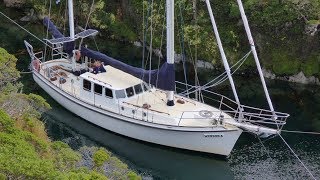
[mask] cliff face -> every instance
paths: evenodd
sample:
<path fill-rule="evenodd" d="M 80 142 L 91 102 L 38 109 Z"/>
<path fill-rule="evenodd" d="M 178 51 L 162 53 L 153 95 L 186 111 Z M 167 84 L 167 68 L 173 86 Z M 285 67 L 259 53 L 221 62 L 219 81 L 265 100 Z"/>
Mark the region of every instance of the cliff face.
<path fill-rule="evenodd" d="M 21 8 L 26 2 L 26 0 L 3 0 L 4 3 L 6 7 L 10 7 Z"/>
<path fill-rule="evenodd" d="M 246 11 L 262 64 L 265 68 L 273 73 L 277 76 L 291 76 L 302 72 L 307 77 L 313 76 L 320 77 L 320 1 L 316 0 L 292 1 L 273 0 L 269 1 L 253 0 L 242 0 Z M 92 15 L 90 17 L 89 25 L 99 29 L 102 37 L 122 41 L 132 42 L 146 40 L 147 44 L 150 43 L 151 37 L 150 33 L 152 29 L 152 36 L 153 48 L 160 49 L 165 11 L 165 3 L 154 2 L 152 7 L 149 1 L 111 0 L 106 3 L 104 0 L 96 0 L 94 6 Z M 212 30 L 208 13 L 204 2 L 195 0 L 191 1 L 181 0 L 176 0 L 176 54 L 182 54 L 183 49 L 187 56 L 190 62 L 197 53 L 197 59 L 205 60 L 211 63 L 216 67 L 221 67 L 220 53 L 219 53 Z M 232 64 L 238 61 L 250 49 L 240 16 L 236 2 L 226 2 L 223 0 L 218 0 L 211 2 L 225 50 L 227 54 L 228 61 Z M 86 0 L 80 0 L 75 3 L 75 9 L 76 21 L 78 25 L 83 26 L 86 24 L 92 1 Z M 63 19 L 62 10 L 66 9 L 64 1 L 59 4 L 53 4 L 52 11 L 52 17 L 62 28 L 67 21 Z M 33 8 L 37 14 L 45 15 L 48 14 L 48 7 L 44 7 L 43 1 L 37 0 L 27 0 L 25 8 L 29 9 Z M 252 59 L 245 64 L 245 67 L 251 69 L 255 67 Z M 10 1 L 4 0 L 5 4 L 13 4 L 23 2 L 23 0 Z M 165 49 L 165 40 L 161 49 Z M 185 46 L 184 50 L 181 45 Z"/>

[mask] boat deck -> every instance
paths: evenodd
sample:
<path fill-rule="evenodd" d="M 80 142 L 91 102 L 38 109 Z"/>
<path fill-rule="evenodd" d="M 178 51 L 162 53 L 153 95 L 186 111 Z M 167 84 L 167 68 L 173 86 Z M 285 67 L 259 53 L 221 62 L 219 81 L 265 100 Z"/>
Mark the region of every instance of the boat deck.
<path fill-rule="evenodd" d="M 166 106 L 166 92 L 155 88 L 149 90 L 134 96 L 121 99 L 121 101 L 116 100 L 113 102 L 119 106 L 128 107 L 137 111 L 150 113 L 152 114 L 152 122 L 155 123 L 175 126 L 196 127 L 211 127 L 219 125 L 217 122 L 222 115 L 225 121 L 234 121 L 232 117 L 216 108 L 199 102 L 194 100 L 177 95 L 175 95 L 175 106 Z M 53 84 L 69 94 L 86 101 L 81 95 L 81 78 L 65 69 L 69 62 L 65 60 L 53 60 L 43 63 L 40 74 L 47 78 Z M 121 71 L 105 65 L 107 72 L 98 74 L 97 75 L 87 72 L 91 77 L 95 78 L 104 83 L 110 84 L 117 89 L 124 88 L 128 85 L 134 85 L 143 81 Z M 54 73 L 57 78 L 49 79 L 47 74 L 48 69 L 43 67 L 50 64 L 50 66 L 56 69 Z M 210 117 L 208 118 L 201 116 L 201 111 L 210 112 Z M 235 127 L 224 124 L 220 128 L 229 128 L 233 129 Z M 119 114 L 119 107 L 113 110 Z M 64 82 L 60 83 L 60 78 L 64 79 Z M 145 120 L 141 114 L 140 119 Z M 143 107 L 147 104 L 148 108 Z M 53 67 L 51 63 L 54 63 Z M 135 118 L 139 120 L 139 117 Z M 88 102 L 92 104 L 89 100 Z"/>

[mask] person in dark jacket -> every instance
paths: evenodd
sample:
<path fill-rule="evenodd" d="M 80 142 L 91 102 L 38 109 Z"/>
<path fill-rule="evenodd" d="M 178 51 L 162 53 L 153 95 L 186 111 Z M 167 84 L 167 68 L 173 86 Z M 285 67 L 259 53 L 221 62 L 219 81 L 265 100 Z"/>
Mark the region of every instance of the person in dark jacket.
<path fill-rule="evenodd" d="M 100 62 L 102 61 L 96 61 L 95 60 L 93 69 L 92 73 L 96 74 L 104 72 L 106 72 L 106 71 L 102 63 Z"/>

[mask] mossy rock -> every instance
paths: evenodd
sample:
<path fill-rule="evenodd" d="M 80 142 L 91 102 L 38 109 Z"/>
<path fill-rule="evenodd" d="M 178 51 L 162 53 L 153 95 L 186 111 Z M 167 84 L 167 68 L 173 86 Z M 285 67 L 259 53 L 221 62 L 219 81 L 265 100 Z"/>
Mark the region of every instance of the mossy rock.
<path fill-rule="evenodd" d="M 305 62 L 304 61 L 301 65 L 301 69 L 303 72 L 307 77 L 310 76 L 319 74 L 320 65 L 319 61 L 320 63 L 320 56 L 316 57 L 317 56 L 313 56 L 313 57 L 309 59 Z"/>
<path fill-rule="evenodd" d="M 272 66 L 273 72 L 277 75 L 292 75 L 298 73 L 300 69 L 301 62 L 297 59 L 291 55 L 284 51 L 275 51 L 277 52 L 272 52 Z"/>

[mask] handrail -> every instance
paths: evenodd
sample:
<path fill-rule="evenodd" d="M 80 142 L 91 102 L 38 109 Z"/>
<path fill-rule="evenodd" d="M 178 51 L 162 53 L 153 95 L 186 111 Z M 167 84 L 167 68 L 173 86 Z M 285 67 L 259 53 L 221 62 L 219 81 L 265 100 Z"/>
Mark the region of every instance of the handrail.
<path fill-rule="evenodd" d="M 144 108 L 142 107 L 144 106 L 141 106 L 130 103 L 123 101 L 125 102 L 121 102 L 135 107 L 146 109 Z M 169 113 L 163 112 L 149 108 L 147 108 L 147 110 L 148 110 L 159 113 L 170 115 Z"/>
<path fill-rule="evenodd" d="M 286 121 L 289 116 L 289 114 L 280 112 L 277 112 L 260 108 L 248 106 L 246 105 L 241 105 L 238 108 L 238 104 L 233 100 L 223 95 L 204 89 L 206 90 L 201 90 L 204 92 L 213 95 L 212 97 L 204 96 L 203 97 L 215 102 L 217 106 L 216 107 L 218 110 L 227 114 L 234 118 L 236 121 L 240 122 L 253 123 L 251 124 L 276 125 L 278 130 L 282 128 L 286 123 Z M 195 86 L 189 85 L 185 83 L 176 81 L 176 84 L 178 84 L 189 87 L 193 88 L 197 88 Z M 200 112 L 194 111 L 194 113 L 198 113 Z M 178 86 L 177 89 L 181 89 Z M 185 118 L 182 115 L 182 119 Z M 241 112 L 241 117 L 239 115 Z M 209 119 L 207 118 L 202 118 L 205 119 Z"/>

